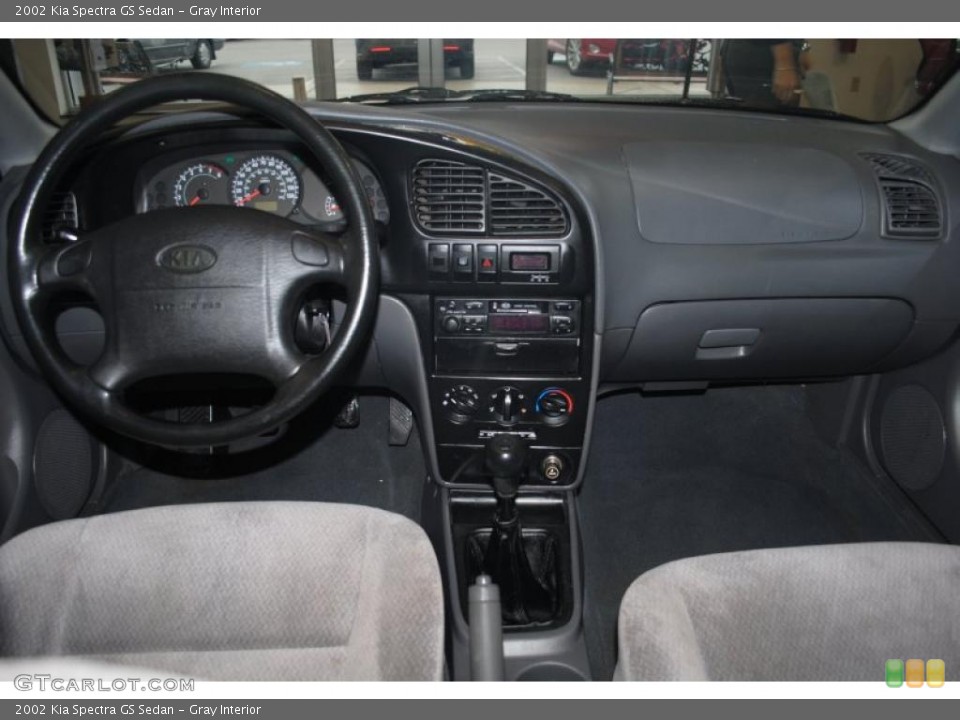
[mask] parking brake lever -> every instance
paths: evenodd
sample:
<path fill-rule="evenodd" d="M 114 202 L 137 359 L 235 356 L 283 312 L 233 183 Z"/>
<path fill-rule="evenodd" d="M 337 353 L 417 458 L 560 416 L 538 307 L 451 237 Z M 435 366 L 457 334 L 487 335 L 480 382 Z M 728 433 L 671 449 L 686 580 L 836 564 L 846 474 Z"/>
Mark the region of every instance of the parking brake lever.
<path fill-rule="evenodd" d="M 476 582 L 468 589 L 468 611 L 471 675 L 472 681 L 499 681 L 504 679 L 504 656 L 501 608 L 499 588 L 488 575 L 482 574 L 476 578 Z"/>

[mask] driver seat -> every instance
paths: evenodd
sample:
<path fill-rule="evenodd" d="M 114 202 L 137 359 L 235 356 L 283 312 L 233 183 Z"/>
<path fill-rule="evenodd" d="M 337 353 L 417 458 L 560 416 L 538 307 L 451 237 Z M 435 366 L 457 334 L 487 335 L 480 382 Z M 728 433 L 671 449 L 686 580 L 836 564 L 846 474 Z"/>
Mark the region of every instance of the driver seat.
<path fill-rule="evenodd" d="M 370 507 L 302 502 L 239 502 L 151 508 L 60 522 L 28 530 L 0 548 L 0 657 L 68 656 L 159 670 L 211 680 L 442 680 L 443 670 L 443 601 L 436 554 L 421 527 L 404 517 Z"/>

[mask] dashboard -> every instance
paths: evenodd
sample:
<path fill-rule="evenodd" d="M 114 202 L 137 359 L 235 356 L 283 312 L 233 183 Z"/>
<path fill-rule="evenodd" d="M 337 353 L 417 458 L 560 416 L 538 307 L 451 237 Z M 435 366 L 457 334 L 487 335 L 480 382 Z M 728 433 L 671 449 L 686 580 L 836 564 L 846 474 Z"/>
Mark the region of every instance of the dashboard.
<path fill-rule="evenodd" d="M 378 222 L 381 247 L 381 304 L 370 353 L 357 367 L 354 385 L 388 388 L 408 401 L 420 423 L 432 475 L 444 484 L 472 485 L 469 459 L 493 433 L 518 433 L 533 446 L 528 482 L 533 486 L 574 487 L 582 478 L 594 404 L 599 393 L 623 387 L 684 391 L 719 383 L 831 378 L 895 369 L 928 357 L 951 340 L 960 322 L 960 287 L 952 270 L 960 265 L 955 219 L 960 211 L 960 162 L 921 149 L 890 127 L 727 111 L 583 103 L 573 106 L 487 103 L 387 108 L 321 104 L 310 111 L 333 132 L 354 162 Z M 333 185 L 289 134 L 246 118 L 205 112 L 159 117 L 104 142 L 69 181 L 81 230 L 161 207 L 207 204 L 239 205 L 339 233 L 347 227 Z M 5 307 L 4 324 L 16 327 Z"/>

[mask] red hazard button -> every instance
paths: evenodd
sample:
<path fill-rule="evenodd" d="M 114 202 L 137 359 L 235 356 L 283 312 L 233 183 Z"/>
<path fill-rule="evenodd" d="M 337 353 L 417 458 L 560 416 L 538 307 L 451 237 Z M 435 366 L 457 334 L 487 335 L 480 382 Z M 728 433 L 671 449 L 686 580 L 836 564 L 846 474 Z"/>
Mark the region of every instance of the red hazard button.
<path fill-rule="evenodd" d="M 498 270 L 498 246 L 494 245 L 480 244 L 477 249 L 478 275 L 478 280 L 483 281 L 495 281 Z"/>

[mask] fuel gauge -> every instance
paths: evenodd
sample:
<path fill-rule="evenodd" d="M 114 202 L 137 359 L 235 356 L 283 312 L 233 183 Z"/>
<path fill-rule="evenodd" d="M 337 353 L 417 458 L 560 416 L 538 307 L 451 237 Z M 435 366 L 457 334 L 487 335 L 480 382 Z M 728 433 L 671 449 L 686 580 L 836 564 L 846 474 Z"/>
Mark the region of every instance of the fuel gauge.
<path fill-rule="evenodd" d="M 327 220 L 340 220 L 343 216 L 340 206 L 333 195 L 327 195 L 324 202 L 324 212 Z"/>

